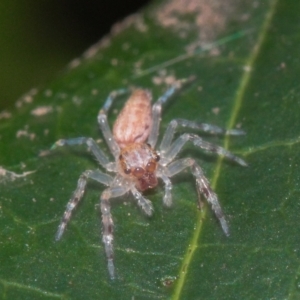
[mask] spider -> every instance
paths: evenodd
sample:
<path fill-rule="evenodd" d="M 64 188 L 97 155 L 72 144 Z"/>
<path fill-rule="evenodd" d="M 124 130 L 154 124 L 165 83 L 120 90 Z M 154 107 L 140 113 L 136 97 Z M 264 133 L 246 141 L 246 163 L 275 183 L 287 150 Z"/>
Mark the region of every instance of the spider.
<path fill-rule="evenodd" d="M 212 189 L 200 166 L 193 158 L 176 158 L 183 147 L 187 142 L 191 142 L 196 146 L 210 152 L 219 154 L 243 166 L 247 165 L 245 161 L 221 147 L 205 141 L 195 133 L 184 133 L 174 140 L 174 136 L 178 127 L 189 128 L 212 134 L 243 135 L 244 131 L 237 129 L 226 130 L 213 125 L 181 119 L 175 119 L 170 122 L 163 137 L 158 150 L 155 149 L 159 133 L 162 107 L 184 83 L 192 81 L 194 77 L 178 80 L 151 106 L 152 95 L 148 89 L 134 89 L 115 122 L 111 133 L 107 120 L 107 114 L 116 97 L 127 93 L 128 89 L 121 89 L 110 93 L 98 115 L 98 122 L 104 137 L 115 161 L 111 162 L 92 138 L 82 137 L 59 140 L 51 147 L 80 145 L 85 144 L 95 157 L 100 165 L 109 172 L 117 173 L 114 177 L 99 170 L 87 170 L 82 173 L 77 183 L 77 187 L 68 203 L 55 237 L 57 241 L 60 240 L 69 221 L 73 210 L 78 204 L 84 193 L 89 178 L 108 186 L 101 194 L 100 203 L 102 218 L 102 239 L 104 244 L 108 266 L 108 271 L 111 279 L 115 279 L 115 274 L 113 258 L 113 221 L 111 213 L 110 200 L 130 192 L 146 215 L 150 216 L 153 212 L 153 207 L 151 201 L 145 198 L 141 192 L 156 187 L 158 183 L 158 178 L 162 180 L 165 186 L 163 201 L 164 205 L 168 207 L 172 205 L 172 197 L 171 192 L 172 188 L 171 177 L 189 167 L 195 179 L 199 198 L 201 194 L 205 196 L 220 223 L 225 235 L 229 236 L 229 229 L 216 194 Z"/>

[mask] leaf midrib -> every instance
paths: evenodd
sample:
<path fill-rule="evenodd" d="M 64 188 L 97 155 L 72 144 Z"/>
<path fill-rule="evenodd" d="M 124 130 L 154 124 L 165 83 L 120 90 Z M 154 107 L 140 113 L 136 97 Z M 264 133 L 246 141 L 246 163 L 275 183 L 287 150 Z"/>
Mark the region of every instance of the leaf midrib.
<path fill-rule="evenodd" d="M 244 65 L 248 67 L 243 73 L 235 98 L 227 128 L 229 129 L 233 128 L 236 123 L 237 118 L 242 105 L 242 103 L 247 87 L 249 84 L 254 64 L 259 54 L 274 15 L 277 6 L 278 0 L 273 0 L 270 5 L 270 8 L 266 15 L 265 20 L 260 30 L 257 41 L 252 50 L 250 55 Z M 202 221 L 205 217 L 207 212 L 207 206 L 203 210 L 198 212 L 197 217 L 196 227 L 194 231 L 189 244 L 186 250 L 180 269 L 179 268 L 178 280 L 173 293 L 172 300 L 179 300 L 184 287 L 185 281 L 188 274 L 189 265 L 192 261 L 193 255 L 199 244 L 198 241 L 200 236 L 203 223 Z M 217 185 L 221 172 L 223 158 L 219 156 L 216 166 L 213 178 L 212 177 L 211 184 L 212 188 L 215 189 Z M 226 136 L 224 140 L 224 148 L 229 149 L 230 136 Z"/>

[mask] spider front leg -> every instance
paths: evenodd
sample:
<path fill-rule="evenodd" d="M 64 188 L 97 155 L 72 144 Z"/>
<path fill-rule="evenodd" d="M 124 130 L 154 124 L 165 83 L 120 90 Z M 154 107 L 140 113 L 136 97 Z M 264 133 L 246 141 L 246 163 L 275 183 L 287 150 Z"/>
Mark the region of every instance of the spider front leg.
<path fill-rule="evenodd" d="M 102 217 L 102 223 L 103 227 L 102 238 L 105 248 L 106 255 L 108 263 L 108 269 L 111 280 L 115 278 L 115 273 L 113 259 L 113 228 L 114 226 L 112 216 L 110 210 L 110 199 L 124 195 L 128 191 L 128 187 L 117 186 L 109 188 L 103 191 L 100 201 L 100 205 Z"/>
<path fill-rule="evenodd" d="M 112 183 L 113 179 L 112 177 L 97 170 L 96 171 L 86 170 L 80 177 L 78 181 L 77 187 L 68 203 L 62 219 L 56 234 L 55 238 L 57 242 L 61 237 L 71 217 L 71 215 L 73 210 L 77 205 L 81 199 L 84 193 L 88 177 L 95 180 L 108 186 Z"/>
<path fill-rule="evenodd" d="M 165 193 L 163 199 L 163 204 L 168 207 L 170 207 L 172 204 L 172 195 L 171 193 L 172 189 L 172 185 L 171 181 L 168 176 L 166 176 L 164 172 L 165 168 L 164 167 L 160 167 L 157 173 L 157 176 L 161 178 L 163 181 L 165 185 Z"/>
<path fill-rule="evenodd" d="M 153 206 L 150 200 L 146 199 L 134 186 L 133 188 L 132 186 L 131 191 L 133 195 L 137 201 L 138 207 L 139 205 L 142 209 L 146 214 L 146 215 L 151 216 L 153 212 Z"/>
<path fill-rule="evenodd" d="M 200 208 L 201 206 L 201 200 L 200 195 L 203 194 L 207 200 L 219 221 L 224 232 L 226 236 L 229 236 L 229 230 L 228 225 L 223 212 L 219 203 L 218 198 L 216 194 L 212 189 L 207 178 L 205 176 L 200 166 L 193 159 L 189 158 L 180 159 L 172 163 L 164 168 L 164 176 L 171 177 L 188 167 L 191 167 L 192 174 L 193 174 L 196 180 L 197 189 L 198 193 L 198 197 Z"/>

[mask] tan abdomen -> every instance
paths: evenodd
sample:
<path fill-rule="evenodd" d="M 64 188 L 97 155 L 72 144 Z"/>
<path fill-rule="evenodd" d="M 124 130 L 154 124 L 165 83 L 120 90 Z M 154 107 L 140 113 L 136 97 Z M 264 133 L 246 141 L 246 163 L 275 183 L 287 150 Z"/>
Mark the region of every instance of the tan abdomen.
<path fill-rule="evenodd" d="M 152 127 L 152 112 L 151 101 L 152 97 L 149 91 L 140 89 L 138 89 L 133 92 L 118 116 L 113 128 L 113 135 L 116 141 L 122 149 L 128 144 L 135 143 L 142 143 L 146 141 L 148 137 Z"/>

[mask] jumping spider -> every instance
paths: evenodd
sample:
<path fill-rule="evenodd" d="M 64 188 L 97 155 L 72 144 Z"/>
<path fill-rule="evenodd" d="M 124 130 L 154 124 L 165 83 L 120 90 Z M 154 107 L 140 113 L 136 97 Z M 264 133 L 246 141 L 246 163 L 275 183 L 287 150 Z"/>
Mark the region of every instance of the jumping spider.
<path fill-rule="evenodd" d="M 163 204 L 169 207 L 172 203 L 171 189 L 172 191 L 171 177 L 189 167 L 196 180 L 198 195 L 204 195 L 218 219 L 225 234 L 229 236 L 229 229 L 217 197 L 210 185 L 201 168 L 195 160 L 191 158 L 175 159 L 187 141 L 191 141 L 194 145 L 207 151 L 219 154 L 243 166 L 247 165 L 245 161 L 229 152 L 225 149 L 205 141 L 196 134 L 188 133 L 181 134 L 177 139 L 173 140 L 177 127 L 185 127 L 202 131 L 207 133 L 214 134 L 243 135 L 244 131 L 236 129 L 226 130 L 213 125 L 181 119 L 173 119 L 168 126 L 157 152 L 155 148 L 158 137 L 162 105 L 166 103 L 175 92 L 180 89 L 183 83 L 194 79 L 190 78 L 176 81 L 151 107 L 151 92 L 145 89 L 134 89 L 118 117 L 111 132 L 107 120 L 107 113 L 116 97 L 127 93 L 127 89 L 121 89 L 110 93 L 98 115 L 98 122 L 108 146 L 114 157 L 114 162 L 110 162 L 108 158 L 92 138 L 83 137 L 58 140 L 52 147 L 68 145 L 70 146 L 86 144 L 101 166 L 108 171 L 117 173 L 113 177 L 99 170 L 88 170 L 82 173 L 78 181 L 77 187 L 68 203 L 56 235 L 56 240 L 60 239 L 71 217 L 71 213 L 83 196 L 88 178 L 109 186 L 102 193 L 100 202 L 103 230 L 103 241 L 108 262 L 108 269 L 111 279 L 115 277 L 113 258 L 113 222 L 110 210 L 110 199 L 122 196 L 130 191 L 141 208 L 148 215 L 153 214 L 153 207 L 151 202 L 142 195 L 143 191 L 157 186 L 159 177 L 164 183 L 165 189 Z"/>

